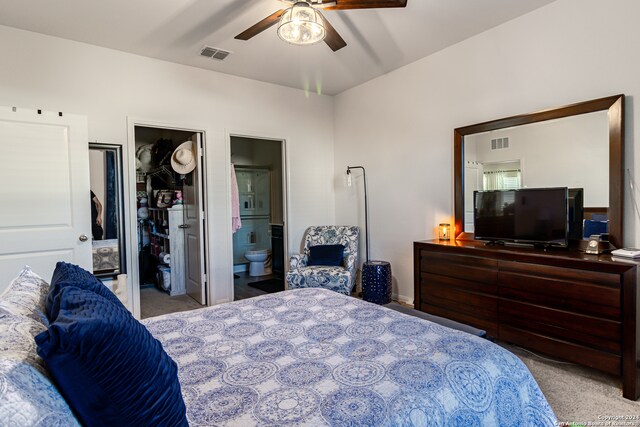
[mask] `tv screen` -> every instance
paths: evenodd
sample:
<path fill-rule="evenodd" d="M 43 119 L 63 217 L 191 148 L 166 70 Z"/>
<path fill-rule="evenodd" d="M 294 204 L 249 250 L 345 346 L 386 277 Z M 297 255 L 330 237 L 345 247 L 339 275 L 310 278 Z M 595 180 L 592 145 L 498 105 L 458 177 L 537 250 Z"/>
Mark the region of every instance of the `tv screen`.
<path fill-rule="evenodd" d="M 474 191 L 474 231 L 476 239 L 520 243 L 528 243 L 561 246 L 567 246 L 568 220 L 568 188 L 564 187 L 556 188 L 530 188 L 514 190 Z"/>

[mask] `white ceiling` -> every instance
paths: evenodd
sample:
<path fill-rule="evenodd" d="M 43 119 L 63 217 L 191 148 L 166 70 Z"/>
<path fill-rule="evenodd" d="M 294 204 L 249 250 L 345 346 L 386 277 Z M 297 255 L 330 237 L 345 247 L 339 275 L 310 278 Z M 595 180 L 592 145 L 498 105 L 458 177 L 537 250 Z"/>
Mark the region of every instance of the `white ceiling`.
<path fill-rule="evenodd" d="M 285 5 L 275 0 L 0 0 L 0 24 L 173 62 L 329 95 L 336 94 L 428 55 L 549 3 L 555 0 L 409 0 L 406 8 L 327 11 L 322 12 L 347 43 L 346 47 L 334 53 L 323 43 L 305 47 L 289 45 L 279 39 L 274 26 L 248 41 L 235 40 L 234 36 Z M 231 51 L 231 55 L 221 62 L 198 56 L 204 44 Z"/>

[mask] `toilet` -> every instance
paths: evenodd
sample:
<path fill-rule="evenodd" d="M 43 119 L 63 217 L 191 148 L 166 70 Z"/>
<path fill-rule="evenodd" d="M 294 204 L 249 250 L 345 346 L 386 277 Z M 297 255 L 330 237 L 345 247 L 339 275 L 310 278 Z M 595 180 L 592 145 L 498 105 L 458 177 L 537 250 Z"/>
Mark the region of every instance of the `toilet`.
<path fill-rule="evenodd" d="M 271 274 L 271 250 L 265 249 L 266 250 L 247 251 L 245 254 L 245 258 L 250 261 L 249 272 L 249 276 L 261 276 Z"/>

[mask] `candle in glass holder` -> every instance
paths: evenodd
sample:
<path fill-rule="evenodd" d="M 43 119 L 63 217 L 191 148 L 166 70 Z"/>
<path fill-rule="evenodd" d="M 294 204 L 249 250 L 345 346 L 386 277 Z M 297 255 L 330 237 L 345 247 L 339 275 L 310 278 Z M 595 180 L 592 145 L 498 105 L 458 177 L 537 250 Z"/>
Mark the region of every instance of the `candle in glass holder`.
<path fill-rule="evenodd" d="M 442 240 L 450 240 L 450 236 L 451 232 L 450 228 L 450 224 L 446 223 L 443 223 L 439 224 L 439 239 Z"/>

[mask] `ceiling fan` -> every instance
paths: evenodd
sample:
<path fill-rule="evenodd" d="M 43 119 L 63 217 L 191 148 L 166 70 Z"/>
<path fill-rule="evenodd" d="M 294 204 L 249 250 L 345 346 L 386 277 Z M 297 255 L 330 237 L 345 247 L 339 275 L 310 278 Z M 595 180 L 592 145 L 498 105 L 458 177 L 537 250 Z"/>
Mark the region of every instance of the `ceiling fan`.
<path fill-rule="evenodd" d="M 289 43 L 299 45 L 309 45 L 324 41 L 334 52 L 348 45 L 328 21 L 317 9 L 338 10 L 405 7 L 407 0 L 281 0 L 280 1 L 291 6 L 286 9 L 280 9 L 236 36 L 235 39 L 248 40 L 279 22 L 278 29 L 278 37 Z"/>

